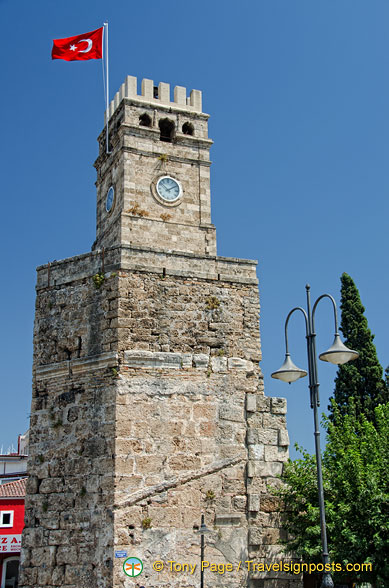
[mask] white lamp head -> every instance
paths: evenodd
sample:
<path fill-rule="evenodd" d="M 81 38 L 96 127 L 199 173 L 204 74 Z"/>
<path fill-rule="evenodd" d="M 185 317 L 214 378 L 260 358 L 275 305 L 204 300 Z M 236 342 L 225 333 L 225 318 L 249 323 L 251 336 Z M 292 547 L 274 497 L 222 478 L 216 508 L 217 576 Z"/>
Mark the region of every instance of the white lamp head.
<path fill-rule="evenodd" d="M 338 333 L 336 333 L 334 341 L 332 345 L 328 350 L 324 352 L 319 355 L 319 359 L 338 365 L 344 364 L 349 361 L 357 359 L 359 355 L 359 353 L 346 347 L 343 342 L 342 342 Z"/>
<path fill-rule="evenodd" d="M 291 383 L 307 375 L 306 371 L 299 368 L 294 364 L 290 357 L 290 353 L 286 353 L 285 360 L 281 367 L 276 371 L 271 374 L 271 377 L 281 380 L 288 383 Z"/>

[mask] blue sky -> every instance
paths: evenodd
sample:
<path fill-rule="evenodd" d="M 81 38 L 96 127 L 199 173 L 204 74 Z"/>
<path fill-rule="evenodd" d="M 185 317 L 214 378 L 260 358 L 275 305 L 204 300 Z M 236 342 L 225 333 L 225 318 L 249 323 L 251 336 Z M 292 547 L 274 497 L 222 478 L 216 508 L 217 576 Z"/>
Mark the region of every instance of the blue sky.
<path fill-rule="evenodd" d="M 111 99 L 127 74 L 203 90 L 203 109 L 210 114 L 210 136 L 215 142 L 212 151 L 212 217 L 217 229 L 219 255 L 258 259 L 261 303 L 261 332 L 266 395 L 287 397 L 290 439 L 313 451 L 313 425 L 306 378 L 291 386 L 272 380 L 269 374 L 280 366 L 284 358 L 283 323 L 290 308 L 305 304 L 305 283 L 310 282 L 314 298 L 327 291 L 339 300 L 340 274 L 349 272 L 359 288 L 382 365 L 389 365 L 387 300 L 389 288 L 388 256 L 389 56 L 388 40 L 389 4 L 383 1 L 337 0 L 199 1 L 195 3 L 173 0 L 138 2 L 89 0 L 63 3 L 42 0 L 34 3 L 0 0 L 3 29 L 0 42 L 2 59 L 1 126 L 2 197 L 1 362 L 0 447 L 8 448 L 27 427 L 31 394 L 32 342 L 36 265 L 89 251 L 95 237 L 95 171 L 92 165 L 97 155 L 97 137 L 103 125 L 104 99 L 100 61 L 78 62 L 51 61 L 52 39 L 81 34 L 110 22 L 110 71 Z M 296 364 L 306 368 L 305 332 L 302 317 L 296 316 L 289 325 L 291 352 Z M 329 346 L 333 338 L 333 319 L 329 302 L 323 301 L 317 313 L 318 351 Z M 320 362 L 319 373 L 323 410 L 332 391 L 337 368 Z"/>

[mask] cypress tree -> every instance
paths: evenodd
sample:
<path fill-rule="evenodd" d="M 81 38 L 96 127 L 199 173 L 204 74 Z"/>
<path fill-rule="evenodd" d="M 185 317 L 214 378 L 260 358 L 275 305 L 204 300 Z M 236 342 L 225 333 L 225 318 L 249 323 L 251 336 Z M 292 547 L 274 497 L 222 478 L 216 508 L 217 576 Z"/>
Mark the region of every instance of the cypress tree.
<path fill-rule="evenodd" d="M 375 346 L 373 342 L 374 337 L 368 327 L 367 319 L 364 315 L 365 310 L 361 302 L 359 292 L 349 274 L 343 273 L 341 277 L 341 320 L 340 329 L 343 334 L 346 346 L 359 352 L 359 357 L 355 360 L 343 365 L 339 366 L 335 383 L 334 397 L 329 400 L 334 401 L 341 415 L 349 414 L 349 398 L 354 398 L 356 415 L 364 414 L 369 421 L 375 421 L 374 410 L 376 406 L 389 402 L 389 391 L 383 378 L 383 369 L 378 360 Z M 333 408 L 331 404 L 329 407 L 331 420 L 333 418 Z"/>

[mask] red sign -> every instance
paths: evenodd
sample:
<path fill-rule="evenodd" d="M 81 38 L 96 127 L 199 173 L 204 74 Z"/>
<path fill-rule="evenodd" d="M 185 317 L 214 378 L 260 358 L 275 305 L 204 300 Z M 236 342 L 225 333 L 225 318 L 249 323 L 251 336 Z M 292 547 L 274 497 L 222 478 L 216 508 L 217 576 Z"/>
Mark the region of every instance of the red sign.
<path fill-rule="evenodd" d="M 21 534 L 14 535 L 0 535 L 0 553 L 19 553 L 21 550 Z"/>

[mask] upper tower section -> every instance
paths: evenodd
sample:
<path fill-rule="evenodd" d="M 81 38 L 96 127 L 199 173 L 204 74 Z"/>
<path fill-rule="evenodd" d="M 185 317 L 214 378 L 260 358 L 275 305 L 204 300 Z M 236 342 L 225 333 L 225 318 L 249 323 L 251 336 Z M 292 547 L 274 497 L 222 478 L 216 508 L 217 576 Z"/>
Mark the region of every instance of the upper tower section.
<path fill-rule="evenodd" d="M 216 231 L 211 222 L 210 191 L 210 165 L 209 152 L 212 142 L 208 137 L 208 115 L 202 112 L 202 96 L 200 90 L 192 90 L 188 98 L 185 87 L 176 86 L 171 100 L 170 85 L 164 82 L 155 87 L 153 80 L 144 79 L 141 84 L 141 95 L 137 91 L 137 78 L 128 76 L 109 107 L 108 116 L 110 154 L 106 154 L 106 129 L 99 136 L 100 153 L 95 163 L 97 174 L 97 235 L 94 248 L 107 247 L 120 244 L 216 256 Z"/>

